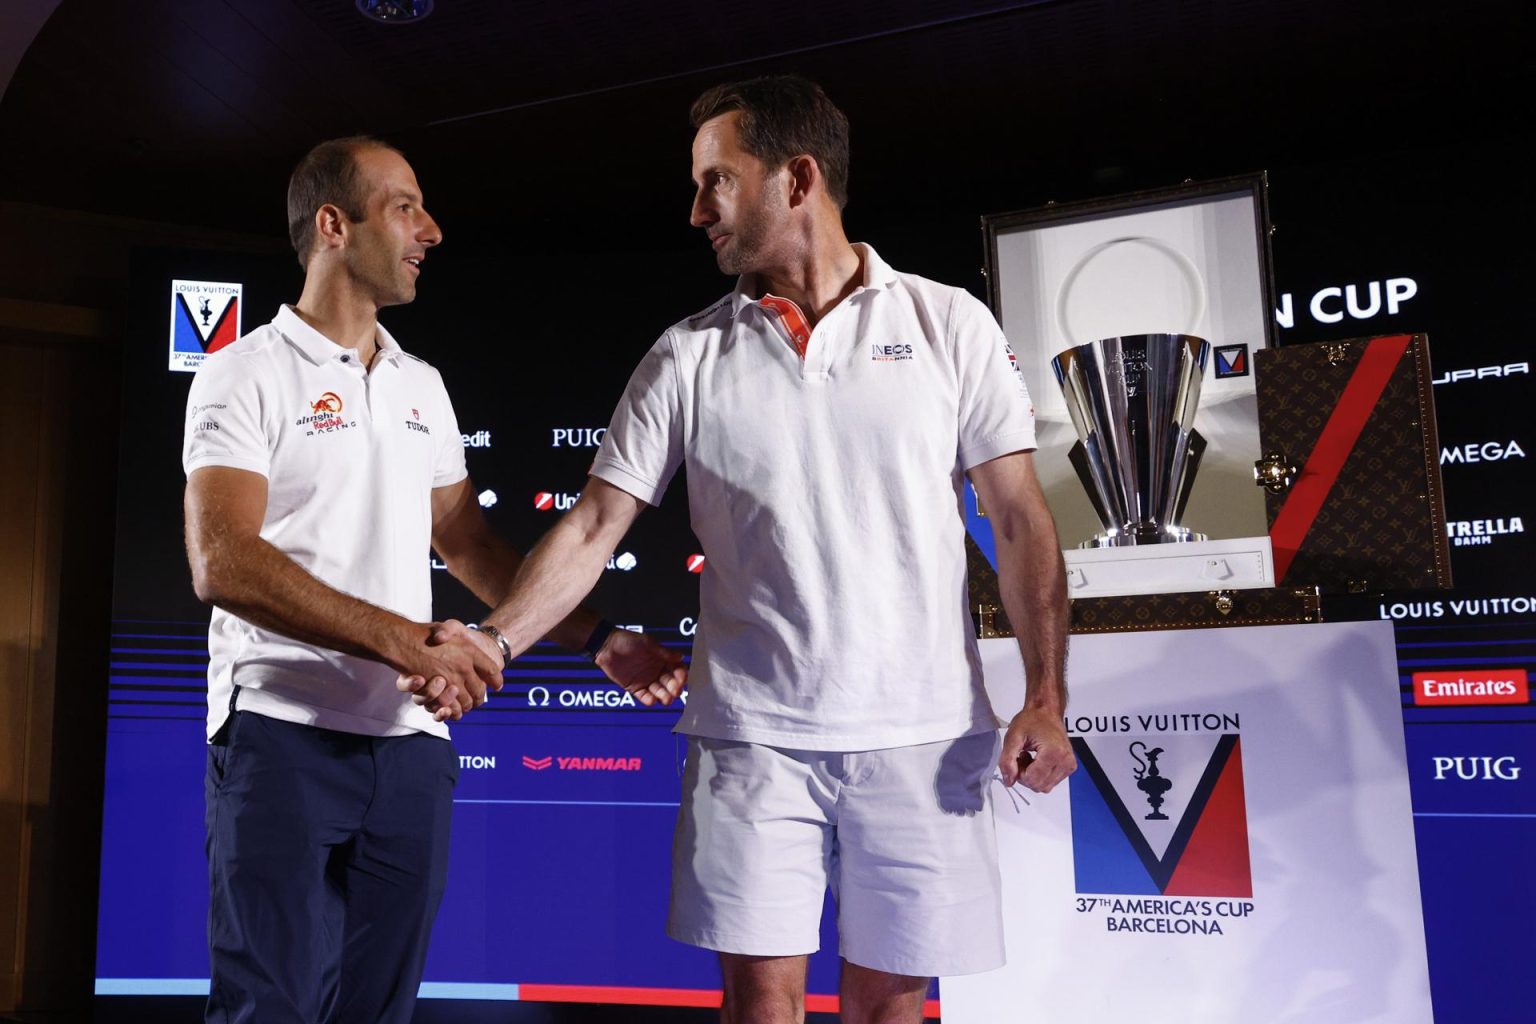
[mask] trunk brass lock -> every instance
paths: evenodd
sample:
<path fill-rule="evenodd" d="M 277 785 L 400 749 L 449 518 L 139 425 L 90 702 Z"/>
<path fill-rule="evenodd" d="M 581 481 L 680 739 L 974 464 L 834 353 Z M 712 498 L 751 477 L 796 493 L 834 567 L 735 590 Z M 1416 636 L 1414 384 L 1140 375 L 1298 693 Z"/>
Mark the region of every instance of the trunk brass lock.
<path fill-rule="evenodd" d="M 1283 494 L 1294 482 L 1298 469 L 1282 452 L 1272 451 L 1254 463 L 1255 483 L 1271 493 Z"/>

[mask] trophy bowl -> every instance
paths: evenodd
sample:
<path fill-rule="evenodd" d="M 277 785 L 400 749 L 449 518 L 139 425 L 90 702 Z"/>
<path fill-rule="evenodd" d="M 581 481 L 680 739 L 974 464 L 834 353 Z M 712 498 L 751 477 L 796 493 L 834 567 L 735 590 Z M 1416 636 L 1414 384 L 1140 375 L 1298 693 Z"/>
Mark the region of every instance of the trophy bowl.
<path fill-rule="evenodd" d="M 1069 456 L 1105 530 L 1081 546 L 1108 547 L 1206 540 L 1180 523 L 1206 441 L 1192 428 L 1211 345 L 1203 339 L 1183 334 L 1143 334 L 1101 339 L 1065 350 L 1052 359 L 1053 371 L 1063 391 L 1070 416 L 1079 439 Z"/>

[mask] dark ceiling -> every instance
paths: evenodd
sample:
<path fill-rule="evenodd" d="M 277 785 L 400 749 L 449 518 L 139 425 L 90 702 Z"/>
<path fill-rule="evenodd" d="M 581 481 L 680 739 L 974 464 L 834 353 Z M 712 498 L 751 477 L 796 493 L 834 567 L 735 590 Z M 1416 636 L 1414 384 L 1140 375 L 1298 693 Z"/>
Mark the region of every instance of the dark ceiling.
<path fill-rule="evenodd" d="M 854 129 L 853 217 L 905 217 L 1006 207 L 1334 156 L 1478 145 L 1525 131 L 1532 78 L 1524 4 L 1066 0 L 988 4 L 961 0 L 718 2 L 564 0 L 437 0 L 435 14 L 417 26 L 380 26 L 364 20 L 351 0 L 63 0 L 22 61 L 0 107 L 0 198 L 281 235 L 283 182 L 295 158 L 320 138 L 363 131 L 386 136 L 412 157 L 438 219 L 484 231 L 567 232 L 604 250 L 622 249 L 627 231 L 687 232 L 687 103 L 703 86 L 728 78 L 793 68 L 817 79 L 849 113 Z"/>

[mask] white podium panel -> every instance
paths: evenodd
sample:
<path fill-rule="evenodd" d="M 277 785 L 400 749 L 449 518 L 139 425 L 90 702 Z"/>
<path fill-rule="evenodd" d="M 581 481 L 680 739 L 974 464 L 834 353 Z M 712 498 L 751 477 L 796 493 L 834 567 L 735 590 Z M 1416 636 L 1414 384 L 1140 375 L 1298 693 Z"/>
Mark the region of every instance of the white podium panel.
<path fill-rule="evenodd" d="M 995 793 L 1009 964 L 990 974 L 941 980 L 945 1024 L 988 1024 L 1023 1019 L 1065 1024 L 1183 1024 L 1202 1021 L 1254 1024 L 1420 1024 L 1432 1018 L 1392 624 L 1367 622 L 1077 636 L 1072 639 L 1068 724 L 1081 764 L 1076 774 L 1050 795 Z M 1022 704 L 1023 674 L 1013 640 L 982 640 L 989 692 L 1005 719 Z"/>

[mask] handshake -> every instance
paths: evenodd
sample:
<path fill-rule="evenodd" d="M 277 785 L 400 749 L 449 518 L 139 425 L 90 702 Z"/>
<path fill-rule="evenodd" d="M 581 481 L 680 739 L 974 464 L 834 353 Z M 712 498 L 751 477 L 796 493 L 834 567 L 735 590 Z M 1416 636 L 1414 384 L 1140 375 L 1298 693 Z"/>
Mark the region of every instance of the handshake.
<path fill-rule="evenodd" d="M 437 721 L 456 720 L 489 700 L 489 694 L 503 687 L 501 647 L 489 636 L 452 619 L 423 626 L 427 635 L 414 637 L 404 655 L 391 662 L 399 672 L 396 688 L 411 695 L 412 702 L 429 710 Z M 648 636 L 617 628 L 606 639 L 594 659 L 597 667 L 644 706 L 668 705 L 683 691 L 688 673 L 681 653 L 665 648 Z"/>

